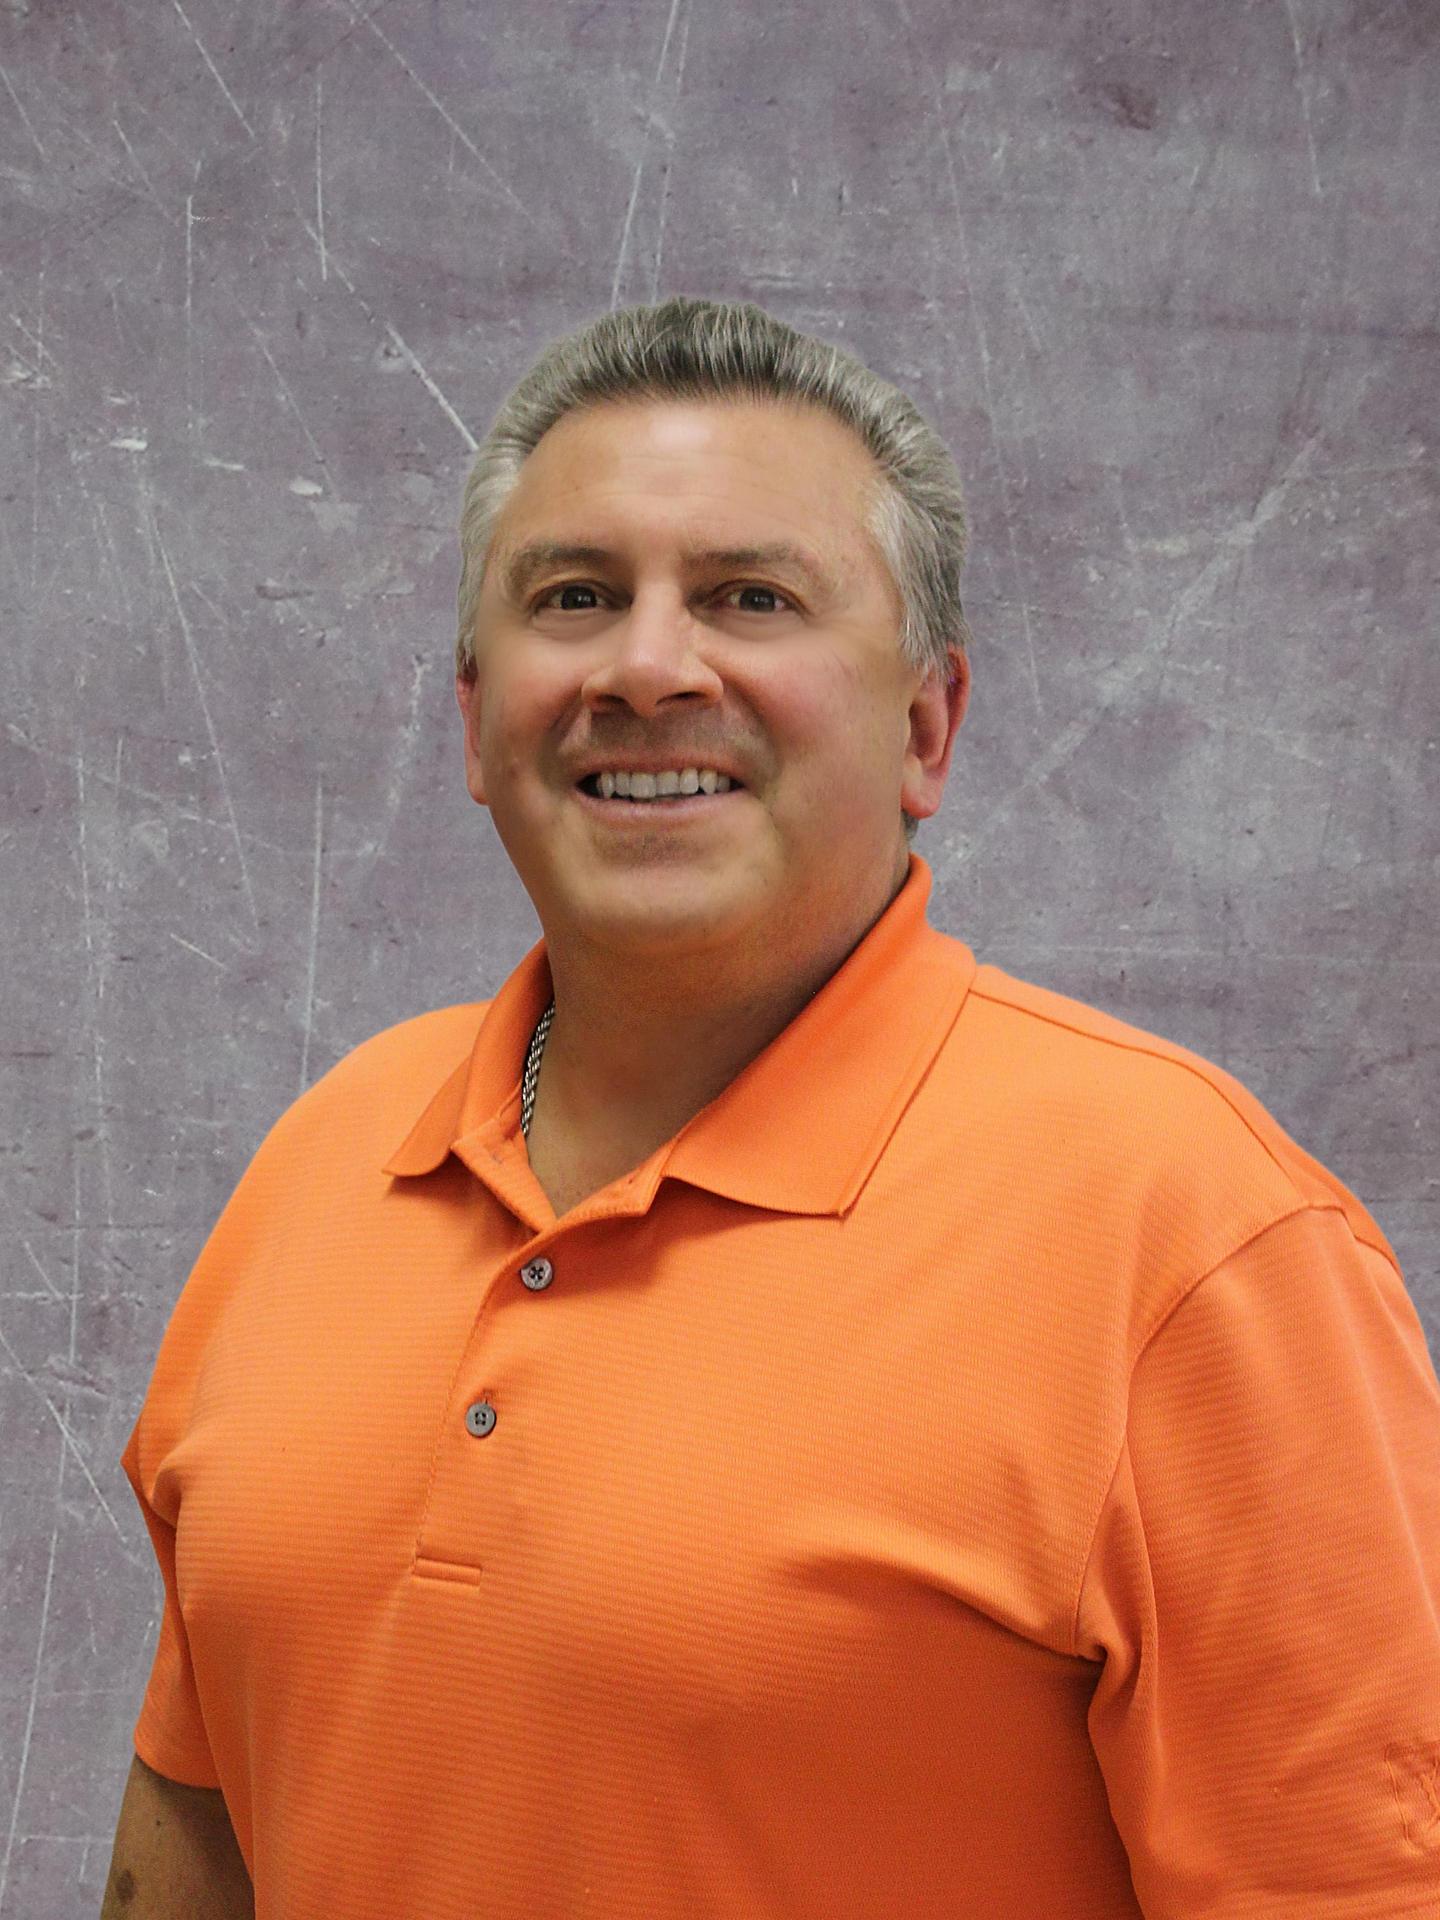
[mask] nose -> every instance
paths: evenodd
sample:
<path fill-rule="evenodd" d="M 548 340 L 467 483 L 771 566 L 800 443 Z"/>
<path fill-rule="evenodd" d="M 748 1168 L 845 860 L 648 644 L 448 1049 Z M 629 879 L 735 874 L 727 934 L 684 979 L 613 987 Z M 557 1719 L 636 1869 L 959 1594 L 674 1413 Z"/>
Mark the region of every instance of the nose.
<path fill-rule="evenodd" d="M 695 619 L 678 587 L 658 582 L 639 588 L 629 606 L 607 625 L 602 647 L 604 656 L 584 681 L 583 696 L 589 705 L 620 699 L 640 713 L 653 712 L 663 701 L 683 695 L 716 702 L 724 692 L 720 678 L 704 655 L 705 625 Z"/>

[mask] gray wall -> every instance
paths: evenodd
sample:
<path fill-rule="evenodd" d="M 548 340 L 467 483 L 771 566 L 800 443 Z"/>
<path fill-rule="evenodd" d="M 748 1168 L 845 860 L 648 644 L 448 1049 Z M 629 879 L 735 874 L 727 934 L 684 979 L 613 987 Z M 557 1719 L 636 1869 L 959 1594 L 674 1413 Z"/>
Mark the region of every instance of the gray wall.
<path fill-rule="evenodd" d="M 780 9 L 641 0 L 455 1 L 0 0 L 0 163 L 4 163 L 3 444 L 4 1153 L 0 1389 L 4 1563 L 0 1713 L 0 1917 L 97 1910 L 161 1597 L 146 1534 L 118 1462 L 172 1304 L 215 1217 L 267 1127 L 295 1095 L 362 1037 L 427 1007 L 489 995 L 540 931 L 487 817 L 466 795 L 450 680 L 457 499 L 473 440 L 541 343 L 611 305 L 678 291 L 749 297 L 850 346 L 916 394 L 954 446 L 971 501 L 975 692 L 942 811 L 916 841 L 936 874 L 931 919 L 1001 966 L 1182 1042 L 1227 1067 L 1370 1206 L 1399 1252 L 1434 1350 L 1440 1347 L 1436 1047 L 1440 670 L 1434 625 L 1440 13 L 1426 0 L 892 0 L 796 0 Z"/>

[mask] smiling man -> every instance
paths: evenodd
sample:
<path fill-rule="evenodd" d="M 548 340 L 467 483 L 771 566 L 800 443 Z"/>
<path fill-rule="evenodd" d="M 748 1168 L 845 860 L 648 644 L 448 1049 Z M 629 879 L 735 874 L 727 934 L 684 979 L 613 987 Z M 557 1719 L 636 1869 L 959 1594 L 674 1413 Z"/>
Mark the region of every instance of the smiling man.
<path fill-rule="evenodd" d="M 506 402 L 478 453 L 464 503 L 456 685 L 467 779 L 534 903 L 543 934 L 491 997 L 411 1018 L 357 1047 L 280 1118 L 247 1169 L 179 1297 L 122 1460 L 158 1556 L 166 1599 L 117 1834 L 107 1915 L 283 1914 L 286 1920 L 876 1920 L 1373 1919 L 1435 1911 L 1440 1882 L 1440 1387 L 1392 1249 L 1364 1205 L 1223 1069 L 1158 1036 L 1003 972 L 927 922 L 931 872 L 908 842 L 939 805 L 971 685 L 959 585 L 966 519 L 950 455 L 908 399 L 853 358 L 748 306 L 679 299 L 611 314 L 548 349 Z"/>
<path fill-rule="evenodd" d="M 724 402 L 650 398 L 593 405 L 560 418 L 528 458 L 499 518 L 457 676 L 471 794 L 486 805 L 543 923 L 555 1002 L 529 1130 L 529 1161 L 558 1214 L 642 1160 L 708 1103 L 789 1024 L 888 907 L 909 871 L 900 810 L 926 817 L 938 807 L 970 680 L 957 633 L 948 680 L 912 666 L 896 644 L 903 608 L 885 555 L 870 528 L 876 461 L 848 426 L 810 404 L 734 396 Z"/>

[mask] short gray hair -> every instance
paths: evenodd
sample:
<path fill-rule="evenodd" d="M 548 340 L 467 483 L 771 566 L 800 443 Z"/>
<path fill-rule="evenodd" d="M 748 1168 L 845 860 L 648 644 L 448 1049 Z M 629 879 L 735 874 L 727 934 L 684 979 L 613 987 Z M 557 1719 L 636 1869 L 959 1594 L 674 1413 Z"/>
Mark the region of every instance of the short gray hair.
<path fill-rule="evenodd" d="M 727 397 L 815 403 L 852 429 L 870 452 L 879 469 L 866 523 L 892 573 L 904 609 L 898 641 L 904 658 L 915 669 L 953 681 L 947 648 L 968 649 L 970 637 L 959 592 L 969 533 L 960 478 L 947 447 L 908 397 L 838 345 L 799 332 L 753 303 L 714 301 L 677 296 L 660 303 L 614 310 L 548 346 L 504 402 L 475 456 L 462 498 L 456 672 L 468 678 L 476 673 L 474 638 L 480 592 L 494 527 L 526 459 L 552 425 L 575 408 L 628 399 L 687 400 Z M 902 811 L 907 842 L 919 823 Z"/>

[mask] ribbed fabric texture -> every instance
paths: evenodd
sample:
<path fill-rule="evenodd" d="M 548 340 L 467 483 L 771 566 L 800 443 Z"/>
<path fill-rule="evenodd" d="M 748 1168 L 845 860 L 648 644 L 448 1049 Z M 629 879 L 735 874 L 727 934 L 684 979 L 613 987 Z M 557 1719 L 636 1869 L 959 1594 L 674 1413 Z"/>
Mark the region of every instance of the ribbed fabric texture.
<path fill-rule="evenodd" d="M 557 1222 L 529 1167 L 518 1121 L 524 1047 L 552 988 L 542 941 L 489 1001 L 421 1015 L 360 1045 L 280 1118 L 243 1176 L 178 1298 L 123 1460 L 165 1579 L 165 1614 L 134 1743 L 148 1765 L 185 1783 L 223 1787 L 264 1920 L 1185 1920 L 1384 1920 L 1440 1912 L 1440 1386 L 1391 1248 L 1367 1209 L 1223 1070 L 1176 1045 L 999 971 L 925 921 L 931 871 L 915 853 L 902 892 L 830 981 L 732 1085 L 642 1166 Z"/>

